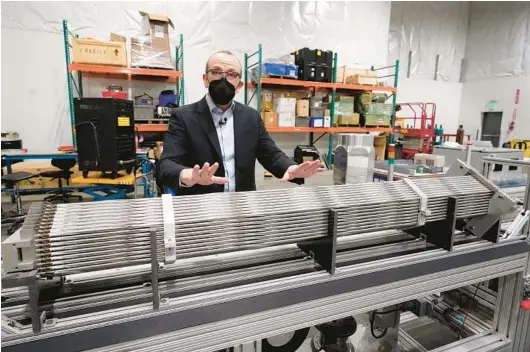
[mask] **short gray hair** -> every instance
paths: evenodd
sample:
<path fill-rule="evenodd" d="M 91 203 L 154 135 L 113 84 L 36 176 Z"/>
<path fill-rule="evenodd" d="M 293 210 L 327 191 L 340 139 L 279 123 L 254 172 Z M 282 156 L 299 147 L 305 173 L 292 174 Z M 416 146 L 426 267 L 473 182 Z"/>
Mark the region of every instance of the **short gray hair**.
<path fill-rule="evenodd" d="M 240 74 L 242 74 L 243 69 L 241 63 L 237 57 L 230 51 L 226 50 L 222 50 L 217 52 L 216 52 L 209 57 L 206 63 L 205 68 L 205 73 L 208 73 L 209 68 L 208 67 L 209 60 L 214 56 L 218 54 L 223 54 L 235 57 L 236 59 L 239 63 L 241 68 L 240 70 Z"/>

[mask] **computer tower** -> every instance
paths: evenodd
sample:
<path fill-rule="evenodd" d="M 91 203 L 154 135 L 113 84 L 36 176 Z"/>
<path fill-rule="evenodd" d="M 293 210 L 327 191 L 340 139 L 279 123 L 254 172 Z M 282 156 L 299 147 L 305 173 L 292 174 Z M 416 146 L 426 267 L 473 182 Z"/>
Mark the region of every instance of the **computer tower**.
<path fill-rule="evenodd" d="M 134 125 L 134 110 L 132 101 L 110 98 L 77 98 L 75 102 L 75 122 L 79 168 L 83 172 L 83 177 L 87 177 L 89 171 L 100 171 L 104 173 L 110 172 L 113 179 L 117 176 L 118 171 L 125 170 L 129 174 L 136 164 L 135 130 Z"/>

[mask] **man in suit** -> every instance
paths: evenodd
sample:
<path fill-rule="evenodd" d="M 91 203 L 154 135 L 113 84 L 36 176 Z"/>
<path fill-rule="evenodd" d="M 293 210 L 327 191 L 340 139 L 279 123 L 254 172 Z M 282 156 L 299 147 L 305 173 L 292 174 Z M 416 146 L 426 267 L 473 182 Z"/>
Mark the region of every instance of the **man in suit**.
<path fill-rule="evenodd" d="M 241 78 L 242 68 L 238 59 L 230 52 L 222 51 L 210 56 L 203 77 L 204 85 L 209 91 L 200 101 L 176 109 L 170 120 L 167 136 L 164 145 L 160 167 L 160 178 L 162 183 L 180 195 L 200 194 L 214 192 L 252 191 L 256 189 L 255 180 L 255 163 L 256 159 L 270 172 L 284 182 L 290 181 L 300 183 L 302 178 L 311 177 L 316 173 L 324 170 L 320 161 L 305 162 L 299 165 L 286 156 L 276 145 L 267 132 L 260 115 L 256 110 L 234 101 L 234 96 L 244 86 Z"/>

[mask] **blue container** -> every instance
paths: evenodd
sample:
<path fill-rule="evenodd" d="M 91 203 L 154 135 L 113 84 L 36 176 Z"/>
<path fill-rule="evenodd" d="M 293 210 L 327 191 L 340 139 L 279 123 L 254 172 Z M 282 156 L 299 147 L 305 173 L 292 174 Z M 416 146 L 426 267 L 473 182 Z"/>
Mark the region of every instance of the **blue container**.
<path fill-rule="evenodd" d="M 164 91 L 160 93 L 159 98 L 159 106 L 164 107 L 171 103 L 176 105 L 177 99 L 177 98 L 176 94 L 172 91 Z"/>
<path fill-rule="evenodd" d="M 310 127 L 324 127 L 324 117 L 311 117 L 310 120 Z"/>
<path fill-rule="evenodd" d="M 262 67 L 262 75 L 278 76 L 285 77 L 293 78 L 298 79 L 298 65 L 291 65 L 279 63 L 264 63 Z"/>

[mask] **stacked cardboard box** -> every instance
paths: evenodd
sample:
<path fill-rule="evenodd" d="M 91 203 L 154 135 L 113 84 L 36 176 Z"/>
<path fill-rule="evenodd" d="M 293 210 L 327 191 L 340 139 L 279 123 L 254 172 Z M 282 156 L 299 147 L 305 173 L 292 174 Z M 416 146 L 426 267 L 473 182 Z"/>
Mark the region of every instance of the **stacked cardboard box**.
<path fill-rule="evenodd" d="M 295 127 L 296 105 L 296 98 L 285 98 L 275 98 L 273 101 L 273 109 L 278 115 L 278 127 Z"/>
<path fill-rule="evenodd" d="M 368 70 L 364 69 L 348 68 L 347 66 L 338 67 L 337 72 L 336 83 L 350 84 L 361 85 L 377 85 L 377 74 L 373 71 Z"/>
<path fill-rule="evenodd" d="M 166 16 L 152 14 L 140 11 L 142 17 L 141 36 L 131 38 L 131 67 L 141 67 L 167 69 L 175 69 L 171 61 L 171 55 L 169 39 L 169 26 L 175 28 L 170 18 Z"/>
<path fill-rule="evenodd" d="M 81 64 L 112 65 L 110 66 L 122 66 L 126 67 L 128 64 L 127 59 L 126 42 L 126 38 L 117 34 L 111 33 L 110 37 L 110 41 L 105 41 L 95 40 L 91 38 L 73 38 L 72 43 L 73 62 Z"/>
<path fill-rule="evenodd" d="M 358 125 L 360 121 L 360 115 L 354 112 L 354 97 L 348 96 L 342 96 L 336 98 L 335 105 L 335 117 L 336 125 Z"/>

